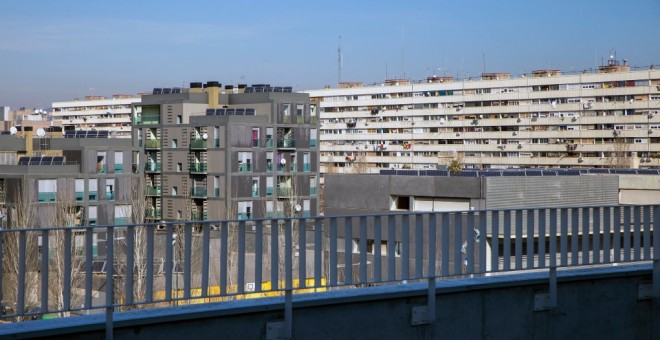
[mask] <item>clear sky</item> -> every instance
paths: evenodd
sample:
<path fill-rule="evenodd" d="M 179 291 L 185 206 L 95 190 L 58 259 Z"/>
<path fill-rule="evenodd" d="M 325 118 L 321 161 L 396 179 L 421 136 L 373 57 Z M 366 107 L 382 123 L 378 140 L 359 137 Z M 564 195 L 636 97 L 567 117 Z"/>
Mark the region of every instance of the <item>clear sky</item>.
<path fill-rule="evenodd" d="M 216 80 L 223 84 L 254 83 L 293 86 L 294 90 L 317 89 L 327 85 L 336 86 L 338 79 L 338 48 L 340 35 L 343 60 L 341 81 L 380 82 L 384 79 L 400 77 L 422 79 L 431 74 L 478 76 L 484 69 L 488 72 L 508 72 L 516 75 L 536 69 L 584 70 L 598 66 L 614 48 L 618 59 L 627 59 L 632 66 L 660 65 L 660 0 L 566 0 L 454 1 L 439 0 L 381 1 L 311 0 L 300 1 L 148 0 L 0 0 L 0 106 L 48 108 L 53 101 L 66 101 L 90 95 L 134 94 L 160 87 L 188 86 L 190 82 Z"/>

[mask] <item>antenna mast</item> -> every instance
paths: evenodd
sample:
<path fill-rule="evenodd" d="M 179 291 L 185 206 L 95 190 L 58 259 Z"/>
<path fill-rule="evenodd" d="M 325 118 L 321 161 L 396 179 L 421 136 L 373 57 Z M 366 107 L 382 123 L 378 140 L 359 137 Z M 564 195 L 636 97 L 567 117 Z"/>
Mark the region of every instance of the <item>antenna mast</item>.
<path fill-rule="evenodd" d="M 342 82 L 341 78 L 342 68 L 342 62 L 341 43 L 341 36 L 339 36 L 339 40 L 338 49 L 337 54 L 338 52 L 338 84 Z"/>

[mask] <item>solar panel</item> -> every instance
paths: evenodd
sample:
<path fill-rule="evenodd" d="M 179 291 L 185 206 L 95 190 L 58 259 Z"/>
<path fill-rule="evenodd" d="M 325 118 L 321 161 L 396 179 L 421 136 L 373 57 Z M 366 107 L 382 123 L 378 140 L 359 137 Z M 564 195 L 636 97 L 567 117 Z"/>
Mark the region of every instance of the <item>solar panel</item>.
<path fill-rule="evenodd" d="M 502 176 L 525 176 L 525 172 L 523 171 L 503 171 L 502 174 Z"/>
<path fill-rule="evenodd" d="M 64 137 L 67 138 L 73 138 L 75 133 L 75 131 L 69 130 L 70 131 L 65 131 Z"/>
<path fill-rule="evenodd" d="M 284 87 L 283 90 L 283 92 L 287 93 L 291 93 L 292 91 L 292 87 Z"/>
<path fill-rule="evenodd" d="M 244 94 L 245 93 L 253 93 L 253 89 L 252 87 L 249 87 L 245 88 Z"/>
<path fill-rule="evenodd" d="M 245 110 L 245 115 L 255 115 L 255 109 L 251 108 L 249 108 Z"/>
<path fill-rule="evenodd" d="M 273 87 L 267 86 L 269 87 L 265 87 L 264 89 L 264 92 L 273 92 Z"/>
<path fill-rule="evenodd" d="M 567 170 L 563 172 L 562 175 L 569 176 L 578 176 L 582 173 L 578 170 Z"/>
<path fill-rule="evenodd" d="M 18 165 L 28 165 L 29 163 L 30 157 L 20 157 L 18 163 Z"/>
<path fill-rule="evenodd" d="M 590 173 L 601 174 L 608 174 L 610 173 L 609 169 L 592 169 L 591 168 Z"/>
<path fill-rule="evenodd" d="M 526 175 L 529 176 L 542 176 L 542 171 L 540 170 L 526 170 Z"/>
<path fill-rule="evenodd" d="M 29 165 L 40 165 L 41 161 L 41 157 L 30 157 L 28 166 Z"/>
<path fill-rule="evenodd" d="M 51 165 L 53 158 L 52 156 L 45 156 L 41 158 L 40 166 L 41 165 Z"/>
<path fill-rule="evenodd" d="M 414 176 L 418 175 L 417 171 L 413 170 L 397 170 L 396 173 L 397 175 L 401 175 Z"/>
<path fill-rule="evenodd" d="M 274 87 L 274 91 L 273 92 L 279 93 L 283 92 L 283 88 L 281 87 Z"/>
<path fill-rule="evenodd" d="M 171 93 L 171 89 L 169 88 L 163 88 L 162 94 L 169 94 Z"/>
<path fill-rule="evenodd" d="M 153 90 L 153 94 L 155 95 L 162 94 L 162 89 L 160 88 L 154 88 Z"/>
<path fill-rule="evenodd" d="M 500 171 L 487 170 L 485 171 L 481 171 L 479 172 L 480 176 L 487 177 L 498 177 L 502 176 L 502 172 Z"/>
<path fill-rule="evenodd" d="M 86 135 L 86 131 L 75 131 L 75 138 L 84 138 Z"/>
<path fill-rule="evenodd" d="M 215 111 L 215 115 L 226 115 L 226 109 L 222 108 L 220 109 L 216 109 Z"/>
<path fill-rule="evenodd" d="M 255 93 L 262 93 L 264 92 L 264 88 L 260 87 L 256 87 L 255 89 L 254 87 Z"/>
<path fill-rule="evenodd" d="M 99 132 L 100 131 L 88 131 L 87 135 L 85 136 L 88 138 L 98 138 Z"/>
<path fill-rule="evenodd" d="M 54 157 L 53 158 L 52 165 L 63 165 L 64 163 L 64 157 L 62 156 L 56 156 Z"/>
<path fill-rule="evenodd" d="M 214 109 L 206 109 L 206 114 L 207 116 L 214 115 L 215 115 L 216 110 Z"/>
<path fill-rule="evenodd" d="M 659 172 L 660 170 L 656 169 L 639 169 L 637 170 L 638 174 L 650 174 L 654 175 L 659 174 Z"/>
<path fill-rule="evenodd" d="M 394 175 L 396 174 L 396 170 L 380 170 L 380 174 L 383 175 Z"/>
<path fill-rule="evenodd" d="M 235 109 L 226 109 L 226 115 L 234 115 L 235 111 Z"/>
<path fill-rule="evenodd" d="M 245 109 L 241 108 L 237 108 L 236 110 L 235 108 L 235 115 L 244 115 Z"/>
<path fill-rule="evenodd" d="M 427 170 L 427 176 L 448 176 L 449 174 L 449 172 L 444 170 Z"/>
<path fill-rule="evenodd" d="M 556 176 L 558 175 L 556 171 L 548 170 L 543 170 L 543 176 Z"/>
<path fill-rule="evenodd" d="M 98 138 L 108 138 L 109 135 L 109 131 L 98 131 Z"/>
<path fill-rule="evenodd" d="M 179 88 L 172 88 L 172 93 L 176 94 L 177 93 L 181 93 L 181 89 Z"/>

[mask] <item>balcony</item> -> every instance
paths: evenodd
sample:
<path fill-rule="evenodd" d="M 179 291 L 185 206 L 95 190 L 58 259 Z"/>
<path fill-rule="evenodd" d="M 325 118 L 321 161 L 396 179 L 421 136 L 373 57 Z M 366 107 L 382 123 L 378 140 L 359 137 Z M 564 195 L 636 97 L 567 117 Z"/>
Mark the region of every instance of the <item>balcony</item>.
<path fill-rule="evenodd" d="M 191 197 L 196 198 L 206 198 L 207 196 L 207 188 L 203 187 L 195 187 L 191 189 Z"/>
<path fill-rule="evenodd" d="M 159 163 L 147 163 L 145 167 L 145 172 L 160 172 L 161 170 L 161 164 Z"/>
<path fill-rule="evenodd" d="M 277 190 L 277 195 L 280 197 L 289 197 L 293 195 L 293 191 L 291 187 L 278 187 Z"/>
<path fill-rule="evenodd" d="M 160 196 L 161 194 L 161 188 L 156 186 L 147 186 L 146 195 L 149 196 Z"/>
<path fill-rule="evenodd" d="M 160 122 L 160 116 L 158 115 L 148 115 L 146 116 L 139 116 L 134 119 L 134 124 L 137 125 L 141 125 L 139 124 L 146 125 L 152 125 L 159 124 Z"/>
<path fill-rule="evenodd" d="M 207 163 L 192 163 L 194 164 L 190 164 L 189 169 L 190 173 L 206 173 L 207 171 Z"/>
<path fill-rule="evenodd" d="M 157 139 L 148 139 L 146 140 L 145 141 L 145 149 L 160 149 L 161 147 L 161 141 Z"/>
<path fill-rule="evenodd" d="M 278 139 L 277 143 L 277 147 L 280 148 L 295 148 L 296 146 L 295 140 L 293 139 Z"/>
<path fill-rule="evenodd" d="M 194 221 L 206 221 L 207 219 L 207 213 L 205 212 L 191 212 L 191 220 Z"/>
<path fill-rule="evenodd" d="M 199 149 L 203 150 L 207 149 L 207 140 L 203 139 L 192 139 L 190 143 L 190 149 Z"/>
<path fill-rule="evenodd" d="M 159 209 L 146 209 L 145 212 L 145 218 L 150 219 L 161 219 L 161 210 Z"/>

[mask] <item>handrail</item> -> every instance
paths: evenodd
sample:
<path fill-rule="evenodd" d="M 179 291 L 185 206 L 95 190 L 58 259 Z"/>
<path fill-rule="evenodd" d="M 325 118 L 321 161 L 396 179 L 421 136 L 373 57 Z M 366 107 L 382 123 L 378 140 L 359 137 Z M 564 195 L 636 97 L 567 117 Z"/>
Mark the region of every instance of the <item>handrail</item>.
<path fill-rule="evenodd" d="M 653 252 L 660 243 L 660 238 L 653 238 L 654 216 L 660 215 L 660 205 L 514 209 L 447 212 L 391 212 L 382 214 L 255 219 L 251 220 L 183 221 L 121 225 L 85 226 L 0 230 L 0 259 L 5 269 L 0 272 L 0 289 L 4 320 L 13 321 L 49 316 L 64 316 L 94 309 L 112 311 L 187 303 L 197 303 L 282 295 L 286 292 L 301 293 L 438 279 L 500 274 L 518 271 L 659 260 L 660 254 Z"/>

